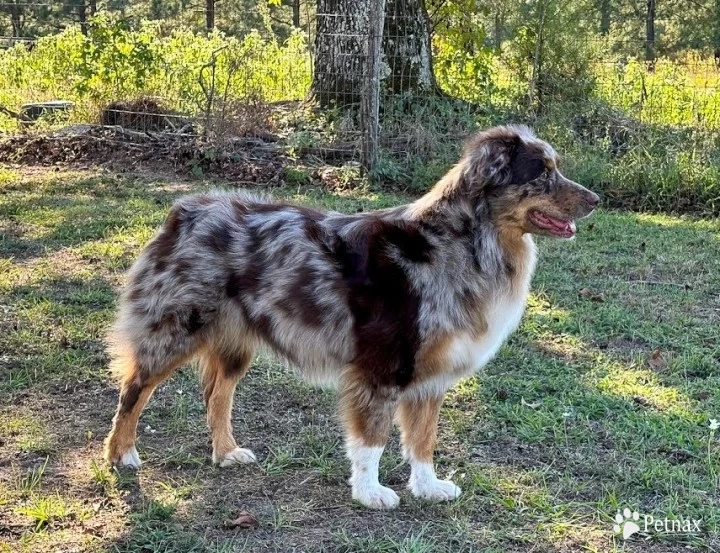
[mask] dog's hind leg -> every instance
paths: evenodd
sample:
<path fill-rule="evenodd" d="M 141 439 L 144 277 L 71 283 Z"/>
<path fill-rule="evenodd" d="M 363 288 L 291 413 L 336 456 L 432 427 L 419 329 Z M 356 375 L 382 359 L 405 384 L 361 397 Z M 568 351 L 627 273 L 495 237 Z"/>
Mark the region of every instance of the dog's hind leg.
<path fill-rule="evenodd" d="M 352 475 L 350 481 L 352 488 L 352 497 L 367 507 L 378 509 L 393 509 L 399 504 L 399 497 L 392 489 L 382 486 L 379 482 L 379 462 L 392 427 L 393 416 L 397 405 L 396 399 L 392 394 L 368 385 L 361 378 L 350 382 L 346 380 L 341 391 L 340 406 L 346 432 L 346 445 L 347 455 L 351 462 Z"/>
<path fill-rule="evenodd" d="M 207 408 L 208 424 L 211 432 L 213 449 L 212 458 L 214 463 L 224 467 L 239 463 L 250 463 L 256 461 L 256 457 L 251 450 L 238 447 L 233 435 L 231 419 L 234 391 L 239 380 L 246 374 L 253 356 L 253 349 L 249 344 L 229 353 L 224 352 L 220 349 L 209 348 L 201 354 L 201 378 L 204 397 Z"/>
<path fill-rule="evenodd" d="M 120 377 L 120 397 L 111 432 L 105 440 L 105 459 L 114 465 L 139 468 L 141 462 L 135 446 L 138 420 L 142 411 L 158 385 L 174 372 L 174 371 L 188 356 L 174 356 L 161 362 L 154 363 L 154 367 L 138 358 L 136 354 L 128 344 L 121 351 L 116 346 L 113 358 L 113 369 Z"/>

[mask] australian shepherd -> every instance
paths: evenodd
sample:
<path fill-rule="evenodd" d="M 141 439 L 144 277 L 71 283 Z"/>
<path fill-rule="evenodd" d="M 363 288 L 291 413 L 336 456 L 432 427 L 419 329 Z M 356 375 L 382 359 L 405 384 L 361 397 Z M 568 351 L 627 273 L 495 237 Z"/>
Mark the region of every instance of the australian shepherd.
<path fill-rule="evenodd" d="M 485 366 L 521 320 L 537 258 L 532 234 L 571 239 L 576 231 L 574 220 L 588 215 L 598 204 L 599 196 L 561 175 L 555 150 L 524 126 L 505 126 L 481 132 L 470 140 L 460 161 L 427 194 L 411 204 L 384 210 L 349 215 L 263 199 L 242 193 L 212 193 L 186 197 L 175 204 L 164 223 L 132 267 L 110 338 L 111 366 L 120 379 L 119 403 L 105 447 L 106 460 L 119 466 L 138 467 L 141 463 L 135 445 L 138 419 L 155 388 L 187 360 L 198 359 L 212 442 L 212 461 L 223 467 L 257 460 L 252 451 L 238 446 L 232 432 L 231 415 L 235 386 L 247 372 L 257 348 L 267 346 L 312 382 L 336 384 L 351 470 L 352 497 L 367 507 L 389 509 L 399 505 L 398 494 L 378 482 L 378 464 L 394 420 L 400 425 L 404 455 L 412 468 L 408 487 L 416 497 L 439 501 L 456 499 L 462 491 L 452 481 L 437 479 L 433 463 L 439 412 L 444 394 L 458 381 Z"/>

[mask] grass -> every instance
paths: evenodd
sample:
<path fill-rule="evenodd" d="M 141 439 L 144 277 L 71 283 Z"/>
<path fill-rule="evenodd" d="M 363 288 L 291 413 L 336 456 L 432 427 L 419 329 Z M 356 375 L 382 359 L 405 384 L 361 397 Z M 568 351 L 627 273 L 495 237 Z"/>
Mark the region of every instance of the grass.
<path fill-rule="evenodd" d="M 187 367 L 158 390 L 140 422 L 139 449 L 145 465 L 138 474 L 110 469 L 98 461 L 118 396 L 108 378 L 102 341 L 123 275 L 176 196 L 215 185 L 208 182 L 177 182 L 109 172 L 4 168 L 0 173 L 0 395 L 0 498 L 0 551 L 184 552 L 277 551 L 375 552 L 476 551 L 646 551 L 713 550 L 718 544 L 720 444 L 708 421 L 720 416 L 720 221 L 606 210 L 581 223 L 578 239 L 572 242 L 538 241 L 541 254 L 532 297 L 521 328 L 482 373 L 451 390 L 443 407 L 437 458 L 439 475 L 452 477 L 465 492 L 456 503 L 429 506 L 403 491 L 409 471 L 401 459 L 395 434 L 381 465 L 381 480 L 401 493 L 401 508 L 391 513 L 368 512 L 351 501 L 333 393 L 308 387 L 270 357 L 260 356 L 235 396 L 235 433 L 258 454 L 259 465 L 222 470 L 212 467 L 200 390 L 193 370 Z M 405 196 L 359 189 L 329 193 L 292 175 L 292 186 L 275 190 L 277 195 L 348 212 L 384 207 L 407 201 Z M 625 506 L 656 518 L 700 518 L 700 534 L 644 532 L 624 542 L 612 534 L 613 516 Z M 247 509 L 260 523 L 251 529 L 231 528 L 225 523 Z"/>

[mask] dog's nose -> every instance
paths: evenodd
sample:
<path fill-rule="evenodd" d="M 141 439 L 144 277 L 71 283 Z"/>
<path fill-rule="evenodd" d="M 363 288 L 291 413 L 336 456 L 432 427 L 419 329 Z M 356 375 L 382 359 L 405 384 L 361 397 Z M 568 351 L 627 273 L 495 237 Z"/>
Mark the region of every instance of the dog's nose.
<path fill-rule="evenodd" d="M 596 194 L 591 192 L 590 193 L 587 197 L 587 202 L 591 208 L 595 208 L 599 205 L 600 201 L 600 197 Z"/>

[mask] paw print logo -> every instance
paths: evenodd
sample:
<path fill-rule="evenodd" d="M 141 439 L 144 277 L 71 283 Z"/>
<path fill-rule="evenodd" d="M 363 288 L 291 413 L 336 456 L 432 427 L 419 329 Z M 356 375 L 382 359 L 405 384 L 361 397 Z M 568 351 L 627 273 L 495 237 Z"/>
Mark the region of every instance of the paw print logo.
<path fill-rule="evenodd" d="M 616 523 L 613 527 L 614 532 L 618 534 L 622 533 L 623 540 L 625 540 L 640 530 L 640 528 L 636 521 L 640 520 L 638 511 L 631 512 L 629 508 L 625 508 L 623 512 L 618 512 L 615 516 L 615 521 Z"/>

